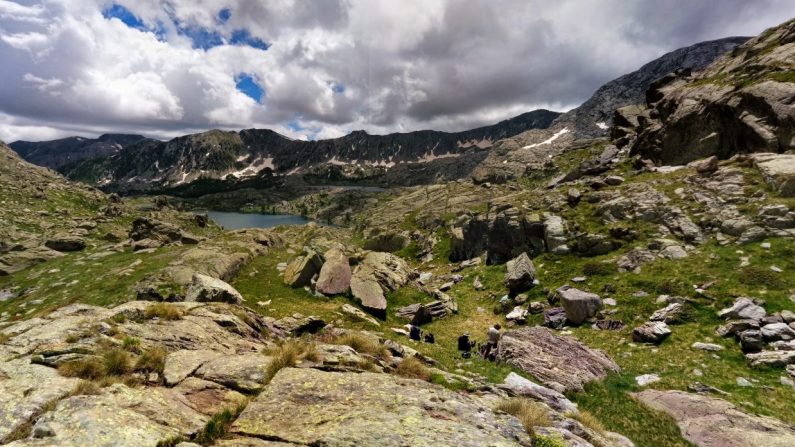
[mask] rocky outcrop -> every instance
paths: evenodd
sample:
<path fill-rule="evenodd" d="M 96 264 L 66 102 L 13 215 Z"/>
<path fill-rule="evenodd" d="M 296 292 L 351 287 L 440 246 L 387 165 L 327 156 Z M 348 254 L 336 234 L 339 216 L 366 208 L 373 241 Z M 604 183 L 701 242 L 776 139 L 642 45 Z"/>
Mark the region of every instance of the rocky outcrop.
<path fill-rule="evenodd" d="M 193 276 L 192 281 L 187 290 L 185 301 L 208 302 L 223 302 L 233 304 L 240 304 L 244 301 L 242 295 L 229 284 L 219 279 L 197 273 Z"/>
<path fill-rule="evenodd" d="M 129 235 L 130 239 L 136 242 L 138 247 L 147 248 L 160 246 L 171 243 L 196 244 L 200 240 L 195 236 L 191 235 L 175 225 L 165 222 L 159 221 L 145 217 L 138 217 L 133 222 Z"/>
<path fill-rule="evenodd" d="M 525 252 L 534 257 L 545 250 L 544 237 L 544 224 L 539 215 L 535 214 L 526 214 L 517 208 L 505 204 L 483 215 L 479 214 L 462 216 L 453 226 L 451 233 L 451 248 L 450 261 L 458 262 L 474 258 L 486 253 L 486 263 L 491 264 L 501 264 L 518 255 Z"/>
<path fill-rule="evenodd" d="M 795 444 L 795 428 L 773 418 L 753 415 L 744 412 L 725 400 L 698 394 L 676 391 L 645 390 L 632 395 L 638 400 L 656 410 L 664 412 L 673 417 L 685 438 L 699 447 L 740 446 L 786 447 Z"/>
<path fill-rule="evenodd" d="M 231 427 L 231 431 L 238 435 L 304 445 L 367 445 L 394 446 L 435 444 L 479 447 L 485 445 L 506 447 L 513 446 L 529 446 L 533 443 L 515 418 L 482 410 L 490 405 L 478 397 L 453 392 L 421 381 L 371 373 L 349 374 L 303 369 L 288 368 L 280 371 L 265 390 L 247 407 Z"/>
<path fill-rule="evenodd" d="M 768 31 L 738 47 L 702 72 L 694 76 L 687 72 L 669 76 L 654 83 L 647 93 L 647 103 L 650 108 L 649 119 L 641 120 L 638 136 L 632 145 L 631 154 L 636 154 L 662 164 L 675 165 L 714 155 L 723 160 L 737 153 L 760 152 L 782 152 L 795 147 L 795 109 L 792 105 L 795 89 L 791 76 L 795 63 L 795 50 L 791 44 L 795 35 L 795 21 L 790 21 Z"/>
<path fill-rule="evenodd" d="M 574 338 L 554 335 L 551 330 L 541 327 L 529 327 L 517 330 L 507 331 L 502 337 L 498 346 L 497 359 L 522 370 L 541 380 L 545 385 L 560 392 L 578 390 L 582 390 L 584 384 L 591 381 L 604 379 L 608 373 L 620 371 L 617 364 L 601 351 L 591 349 Z"/>

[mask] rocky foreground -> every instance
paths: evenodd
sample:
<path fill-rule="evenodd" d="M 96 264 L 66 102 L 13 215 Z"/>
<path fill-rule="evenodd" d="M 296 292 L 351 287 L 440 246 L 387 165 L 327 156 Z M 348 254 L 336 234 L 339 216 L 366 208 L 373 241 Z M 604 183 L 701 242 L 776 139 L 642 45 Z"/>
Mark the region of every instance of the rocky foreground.
<path fill-rule="evenodd" d="M 182 202 L 167 198 L 123 198 L 69 182 L 53 172 L 30 165 L 0 144 L 0 444 L 16 446 L 452 446 L 787 446 L 795 444 L 792 392 L 795 387 L 795 183 L 793 146 L 795 22 L 789 22 L 748 41 L 700 73 L 678 72 L 650 85 L 645 103 L 616 110 L 609 139 L 584 140 L 561 122 L 545 130 L 532 130 L 497 142 L 465 180 L 364 194 L 315 194 L 279 205 L 289 209 L 314 203 L 332 214 L 347 215 L 348 227 L 305 227 L 224 231 L 202 214 L 184 212 Z M 504 328 L 492 362 L 455 349 L 462 333 L 483 344 L 486 330 L 498 321 Z M 410 340 L 412 324 L 436 341 Z"/>

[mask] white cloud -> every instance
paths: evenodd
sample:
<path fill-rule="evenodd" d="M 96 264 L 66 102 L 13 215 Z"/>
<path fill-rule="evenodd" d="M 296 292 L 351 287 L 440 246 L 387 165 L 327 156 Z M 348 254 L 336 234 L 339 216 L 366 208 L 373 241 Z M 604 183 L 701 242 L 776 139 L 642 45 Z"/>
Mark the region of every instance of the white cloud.
<path fill-rule="evenodd" d="M 215 127 L 232 129 L 267 127 L 295 138 L 335 138 L 358 128 L 373 133 L 422 129 L 460 130 L 487 124 L 540 107 L 563 110 L 578 104 L 601 84 L 675 48 L 700 41 L 732 35 L 754 34 L 795 14 L 795 2 L 768 0 L 752 3 L 741 0 L 692 2 L 681 0 L 628 3 L 622 0 L 545 2 L 540 0 L 472 0 L 465 4 L 452 0 L 324 0 L 316 3 L 297 0 L 116 0 L 150 26 L 151 31 L 130 28 L 118 19 L 105 19 L 101 10 L 114 4 L 109 0 L 42 0 L 23 4 L 0 0 L 0 139 L 43 139 L 74 134 L 93 135 L 108 131 L 128 131 L 164 138 Z M 225 45 L 205 50 L 193 48 L 191 39 L 179 33 L 177 28 L 206 29 L 231 44 L 232 32 L 242 29 L 271 45 L 267 51 L 240 45 Z M 266 92 L 261 105 L 237 90 L 235 78 L 243 72 L 255 77 Z M 217 13 L 228 7 L 232 16 L 223 24 Z"/>

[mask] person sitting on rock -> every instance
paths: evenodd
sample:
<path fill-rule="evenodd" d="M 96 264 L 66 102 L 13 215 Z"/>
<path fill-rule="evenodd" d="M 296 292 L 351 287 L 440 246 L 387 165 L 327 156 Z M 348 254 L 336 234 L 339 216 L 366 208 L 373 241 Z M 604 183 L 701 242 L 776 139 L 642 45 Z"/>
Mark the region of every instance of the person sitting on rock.
<path fill-rule="evenodd" d="M 498 344 L 501 337 L 501 328 L 500 324 L 496 324 L 488 330 L 487 335 L 487 343 L 484 352 L 484 358 L 491 360 L 493 360 L 493 352 L 496 348 Z"/>
<path fill-rule="evenodd" d="M 458 350 L 462 352 L 462 356 L 465 358 L 469 358 L 471 355 L 471 350 L 474 342 L 470 340 L 468 333 L 463 333 L 458 339 Z"/>
<path fill-rule="evenodd" d="M 410 328 L 409 334 L 409 338 L 412 340 L 419 341 L 421 340 L 421 330 L 418 326 L 414 325 L 411 325 Z"/>

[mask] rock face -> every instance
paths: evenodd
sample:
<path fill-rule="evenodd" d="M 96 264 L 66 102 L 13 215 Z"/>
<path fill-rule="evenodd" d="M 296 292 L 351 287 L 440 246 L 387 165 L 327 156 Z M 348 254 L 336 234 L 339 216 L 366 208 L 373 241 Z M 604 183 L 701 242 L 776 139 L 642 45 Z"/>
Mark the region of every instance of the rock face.
<path fill-rule="evenodd" d="M 486 263 L 491 264 L 501 264 L 522 253 L 526 252 L 533 256 L 540 254 L 544 251 L 544 225 L 539 214 L 527 214 L 517 208 L 506 205 L 490 210 L 484 215 L 464 216 L 453 227 L 451 233 L 452 238 L 450 260 L 456 262 L 472 259 L 486 253 Z"/>
<path fill-rule="evenodd" d="M 498 447 L 531 446 L 532 442 L 517 420 L 505 415 L 498 415 L 482 409 L 488 405 L 477 397 L 456 393 L 421 381 L 371 373 L 347 374 L 306 369 L 287 368 L 280 371 L 265 390 L 247 407 L 233 425 L 231 431 L 235 434 L 304 445 L 352 446 L 361 445 L 397 446 L 416 445 L 455 445 L 463 447 L 478 447 L 486 445 Z"/>
<path fill-rule="evenodd" d="M 317 282 L 315 286 L 317 291 L 326 295 L 330 295 L 341 294 L 347 292 L 350 286 L 352 272 L 348 262 L 348 257 L 340 250 L 334 247 L 324 254 L 325 262 L 320 270 Z"/>
<path fill-rule="evenodd" d="M 679 391 L 645 390 L 632 396 L 654 409 L 667 413 L 675 420 L 685 438 L 699 447 L 739 447 L 750 446 L 783 447 L 795 445 L 795 429 L 778 420 L 768 417 L 750 415 L 741 411 L 732 404 L 724 400 L 699 394 L 695 394 Z"/>
<path fill-rule="evenodd" d="M 303 287 L 309 285 L 313 277 L 318 274 L 323 264 L 323 260 L 321 256 L 313 250 L 309 250 L 305 255 L 297 258 L 290 263 L 285 271 L 283 276 L 285 284 L 291 287 Z"/>
<path fill-rule="evenodd" d="M 209 302 L 222 302 L 234 304 L 241 304 L 243 300 L 242 295 L 229 284 L 219 279 L 196 273 L 193 277 L 192 281 L 187 291 L 186 297 L 186 301 Z"/>
<path fill-rule="evenodd" d="M 613 118 L 614 110 L 622 108 L 629 108 L 644 102 L 646 91 L 653 82 L 669 73 L 682 69 L 701 70 L 721 56 L 749 39 L 749 37 L 730 37 L 723 39 L 704 42 L 672 51 L 644 65 L 634 72 L 624 75 L 601 86 L 588 100 L 578 107 L 562 115 L 555 121 L 555 125 L 566 124 L 580 138 L 592 138 L 605 136 L 610 125 L 621 126 L 621 122 Z"/>
<path fill-rule="evenodd" d="M 795 21 L 791 20 L 741 45 L 703 71 L 694 76 L 687 72 L 665 77 L 653 83 L 646 96 L 650 110 L 641 121 L 638 136 L 630 152 L 663 164 L 684 164 L 697 159 L 714 155 L 723 160 L 737 153 L 760 152 L 783 152 L 795 146 L 795 109 L 792 105 L 792 99 L 795 94 L 795 85 L 780 74 L 795 69 L 795 50 L 791 44 L 795 31 Z"/>
<path fill-rule="evenodd" d="M 511 293 L 520 293 L 532 287 L 536 278 L 536 273 L 534 265 L 526 253 L 523 253 L 510 261 L 506 264 L 507 272 L 504 279 L 504 283 Z"/>
<path fill-rule="evenodd" d="M 562 286 L 556 290 L 562 305 L 566 312 L 566 316 L 569 321 L 576 325 L 582 324 L 586 320 L 595 316 L 598 311 L 602 308 L 602 303 L 600 297 L 596 294 L 587 292 L 568 286 Z"/>
<path fill-rule="evenodd" d="M 605 378 L 609 372 L 616 372 L 621 369 L 604 353 L 590 348 L 573 338 L 554 335 L 549 329 L 541 327 L 529 327 L 506 332 L 502 337 L 498 345 L 497 359 L 510 365 L 525 371 L 542 381 L 545 385 L 560 392 L 576 390 L 582 390 L 585 383 Z"/>
<path fill-rule="evenodd" d="M 178 227 L 172 224 L 144 217 L 138 217 L 133 222 L 129 235 L 132 240 L 138 242 L 137 246 L 145 248 L 154 247 L 177 242 L 185 244 L 195 244 L 199 242 L 198 238 L 185 232 Z"/>

